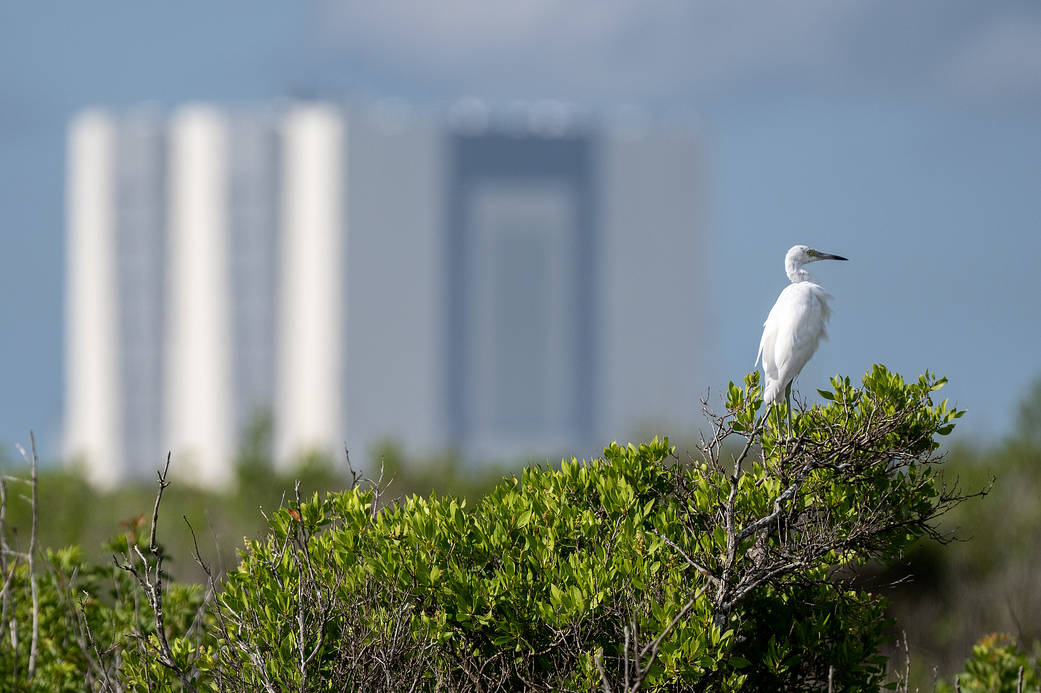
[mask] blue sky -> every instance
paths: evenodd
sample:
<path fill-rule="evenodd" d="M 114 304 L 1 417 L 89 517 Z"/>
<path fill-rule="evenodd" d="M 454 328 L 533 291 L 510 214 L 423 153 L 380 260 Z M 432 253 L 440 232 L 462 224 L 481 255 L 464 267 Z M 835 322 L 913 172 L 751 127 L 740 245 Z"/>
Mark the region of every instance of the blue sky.
<path fill-rule="evenodd" d="M 751 368 L 764 316 L 785 281 L 781 258 L 790 244 L 804 243 L 849 257 L 851 262 L 817 267 L 817 277 L 837 298 L 830 336 L 799 381 L 805 393 L 836 372 L 857 376 L 878 360 L 911 376 L 926 368 L 950 376 L 949 395 L 970 411 L 961 434 L 988 437 L 1002 434 L 1027 381 L 1041 373 L 1038 264 L 1041 242 L 1041 5 L 1031 2 L 793 0 L 784 3 L 588 0 L 536 0 L 520 3 L 445 0 L 441 2 L 179 3 L 176 8 L 140 3 L 5 3 L 0 9 L 0 303 L 0 441 L 6 453 L 34 427 L 52 455 L 60 429 L 62 385 L 63 199 L 64 127 L 69 114 L 87 105 L 126 106 L 149 100 L 167 105 L 197 99 L 254 103 L 294 94 L 398 98 L 433 108 L 473 94 L 504 105 L 515 99 L 559 98 L 597 111 L 633 105 L 652 113 L 697 119 L 705 148 L 705 222 L 712 238 L 702 261 L 714 309 L 702 346 L 711 369 L 697 377 L 716 391 Z"/>

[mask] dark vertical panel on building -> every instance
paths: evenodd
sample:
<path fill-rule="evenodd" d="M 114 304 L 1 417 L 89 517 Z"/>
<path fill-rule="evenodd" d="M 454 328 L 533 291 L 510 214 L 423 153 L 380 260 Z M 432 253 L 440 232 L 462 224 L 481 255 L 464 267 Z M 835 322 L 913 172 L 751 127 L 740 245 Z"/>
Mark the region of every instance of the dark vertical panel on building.
<path fill-rule="evenodd" d="M 575 155 L 575 167 L 582 173 L 575 178 L 580 211 L 577 223 L 578 242 L 577 267 L 573 275 L 574 288 L 575 316 L 579 323 L 576 362 L 576 423 L 584 442 L 589 442 L 595 434 L 597 418 L 596 372 L 599 366 L 597 336 L 599 328 L 599 304 L 598 299 L 599 283 L 598 202 L 596 198 L 596 142 L 591 136 L 581 138 L 581 145 Z"/>
<path fill-rule="evenodd" d="M 457 447 L 463 446 L 466 434 L 464 385 L 467 359 L 465 300 L 466 283 L 464 273 L 469 264 L 465 254 L 467 247 L 465 240 L 465 193 L 467 186 L 465 175 L 467 164 L 464 153 L 466 137 L 450 134 L 445 145 L 446 175 L 445 236 L 443 265 L 446 269 L 445 294 L 446 317 L 445 322 L 445 380 L 444 384 L 446 421 L 449 443 Z"/>
<path fill-rule="evenodd" d="M 571 190 L 576 209 L 573 265 L 568 268 L 572 289 L 570 293 L 573 303 L 570 313 L 577 322 L 574 352 L 567 360 L 573 382 L 573 401 L 570 405 L 570 427 L 576 436 L 587 440 L 592 436 L 596 419 L 595 376 L 598 358 L 596 341 L 597 315 L 598 256 L 594 156 L 595 142 L 589 134 L 581 133 L 555 138 L 489 132 L 485 134 L 451 134 L 446 142 L 447 176 L 444 263 L 447 270 L 446 291 L 446 362 L 445 367 L 446 419 L 451 441 L 462 447 L 474 432 L 468 414 L 472 403 L 466 401 L 467 383 L 474 357 L 467 339 L 469 332 L 468 298 L 474 273 L 473 232 L 466 210 L 476 185 L 489 181 L 526 183 L 543 181 L 562 183 Z"/>

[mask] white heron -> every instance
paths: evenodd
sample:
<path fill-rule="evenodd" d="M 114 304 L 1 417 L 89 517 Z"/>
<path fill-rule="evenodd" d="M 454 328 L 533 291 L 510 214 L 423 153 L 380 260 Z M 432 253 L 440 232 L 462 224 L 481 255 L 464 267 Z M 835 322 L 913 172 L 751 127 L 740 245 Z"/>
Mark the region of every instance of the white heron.
<path fill-rule="evenodd" d="M 828 301 L 832 298 L 803 266 L 821 260 L 848 260 L 844 257 L 821 252 L 804 245 L 795 245 L 786 253 L 785 270 L 791 284 L 782 291 L 766 319 L 756 361 L 757 368 L 761 358 L 764 372 L 764 402 L 768 405 L 779 403 L 782 393 L 787 403 L 789 431 L 791 436 L 791 387 L 793 381 L 817 350 L 820 340 L 827 338 L 826 327 L 831 312 Z"/>

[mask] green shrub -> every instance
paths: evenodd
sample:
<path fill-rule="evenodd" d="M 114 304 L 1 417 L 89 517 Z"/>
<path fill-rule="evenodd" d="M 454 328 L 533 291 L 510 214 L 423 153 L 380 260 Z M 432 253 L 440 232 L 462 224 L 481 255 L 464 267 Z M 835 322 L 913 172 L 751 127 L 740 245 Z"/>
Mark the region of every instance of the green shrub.
<path fill-rule="evenodd" d="M 846 379 L 834 379 L 823 404 L 795 413 L 792 437 L 763 408 L 758 373 L 728 388 L 725 414 L 710 417 L 711 432 L 694 458 L 680 459 L 666 439 L 635 446 L 609 445 L 600 460 L 563 462 L 558 468 L 533 466 L 501 483 L 476 504 L 433 494 L 387 502 L 379 485 L 362 482 L 343 492 L 294 498 L 270 516 L 267 536 L 243 544 L 238 568 L 201 586 L 168 585 L 159 545 L 113 544 L 123 566 L 86 566 L 75 549 L 48 555 L 45 571 L 37 564 L 41 645 L 33 685 L 37 690 L 294 690 L 878 690 L 887 665 L 878 648 L 892 636 L 883 598 L 855 581 L 856 569 L 867 561 L 891 560 L 922 536 L 938 538 L 934 520 L 966 496 L 942 483 L 936 438 L 949 433 L 961 413 L 931 399 L 943 382 L 927 374 L 910 383 L 876 365 L 857 389 Z M 15 647 L 0 639 L 0 666 L 12 688 L 24 682 L 32 599 L 26 562 L 15 559 L 5 599 L 17 615 Z"/>
<path fill-rule="evenodd" d="M 1036 645 L 1033 654 L 1023 652 L 1012 637 L 1006 634 L 994 633 L 985 636 L 974 646 L 972 656 L 965 662 L 965 669 L 958 677 L 958 684 L 964 693 L 1017 693 L 1021 691 L 1037 691 L 1041 685 L 1041 652 Z M 953 693 L 955 688 L 942 681 L 936 689 L 941 693 Z"/>
<path fill-rule="evenodd" d="M 141 680 L 141 690 L 147 689 L 146 678 L 133 672 L 147 670 L 154 659 L 145 646 L 155 633 L 153 614 L 135 598 L 136 586 L 128 574 L 111 563 L 100 566 L 87 564 L 78 548 L 71 547 L 55 551 L 45 549 L 37 562 L 38 635 L 34 677 L 29 682 L 28 669 L 33 631 L 33 601 L 27 561 L 19 561 L 9 565 L 3 609 L 5 618 L 0 630 L 0 690 L 52 691 L 117 690 L 116 682 L 128 678 Z M 203 604 L 203 589 L 196 585 L 172 585 L 164 597 L 166 626 L 173 632 L 187 632 Z M 166 673 L 158 677 L 153 674 L 149 680 L 156 682 L 166 679 Z M 140 633 L 140 640 L 130 635 Z M 111 548 L 120 549 L 117 541 Z"/>
<path fill-rule="evenodd" d="M 938 479 L 935 436 L 948 434 L 960 413 L 929 398 L 944 382 L 927 375 L 910 384 L 876 366 L 857 390 L 846 380 L 834 380 L 824 404 L 796 416 L 794 439 L 783 439 L 763 410 L 757 374 L 727 392 L 727 414 L 714 419 L 715 432 L 698 459 L 682 463 L 666 441 L 606 449 L 602 460 L 563 462 L 558 470 L 533 467 L 503 483 L 470 510 L 454 498 L 412 496 L 382 509 L 371 486 L 294 503 L 274 514 L 268 539 L 246 544 L 240 567 L 228 575 L 215 610 L 218 685 L 243 689 L 478 688 L 600 690 L 605 682 L 614 689 L 692 688 L 769 690 L 836 686 L 841 690 L 878 689 L 886 667 L 878 648 L 890 635 L 882 598 L 849 582 L 847 570 L 871 559 L 891 559 L 921 535 L 932 535 L 932 520 L 962 498 Z M 733 435 L 742 443 L 729 460 L 727 443 Z"/>
<path fill-rule="evenodd" d="M 924 690 L 932 690 L 934 669 L 949 681 L 964 668 L 964 660 L 982 633 L 1013 633 L 1026 649 L 1041 637 L 1041 590 L 1036 589 L 1041 568 L 1041 505 L 1037 498 L 1041 475 L 1041 378 L 1028 387 L 1005 436 L 990 440 L 978 435 L 963 435 L 946 451 L 945 474 L 969 488 L 994 483 L 985 503 L 966 503 L 942 519 L 941 530 L 957 533 L 959 540 L 946 547 L 923 541 L 908 553 L 905 560 L 877 579 L 881 581 L 903 580 L 891 595 L 890 613 L 906 630 L 910 649 L 920 666 L 911 667 L 919 673 L 916 683 Z"/>

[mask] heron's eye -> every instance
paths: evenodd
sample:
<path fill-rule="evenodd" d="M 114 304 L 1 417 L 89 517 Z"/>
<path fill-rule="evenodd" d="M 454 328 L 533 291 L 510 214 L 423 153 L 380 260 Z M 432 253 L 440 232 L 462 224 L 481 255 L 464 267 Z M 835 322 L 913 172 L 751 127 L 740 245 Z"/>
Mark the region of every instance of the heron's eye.
<path fill-rule="evenodd" d="M 816 251 L 812 249 L 808 249 L 807 252 L 808 256 L 812 257 L 816 257 L 818 255 L 817 251 Z"/>

